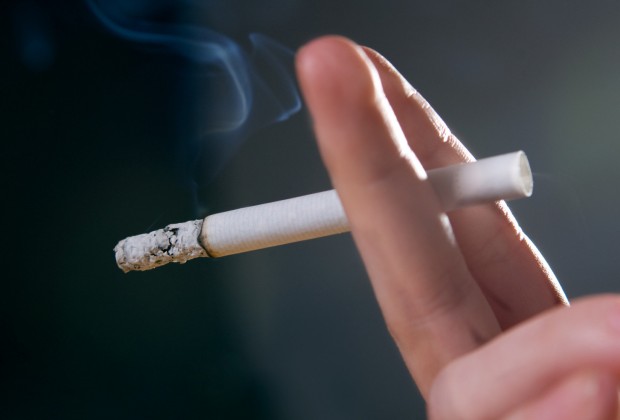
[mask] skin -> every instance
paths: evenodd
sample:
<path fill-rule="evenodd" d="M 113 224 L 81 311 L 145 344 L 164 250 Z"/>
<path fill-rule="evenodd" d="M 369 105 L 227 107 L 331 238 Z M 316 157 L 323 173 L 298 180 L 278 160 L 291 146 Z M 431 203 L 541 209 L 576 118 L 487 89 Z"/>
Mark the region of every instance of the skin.
<path fill-rule="evenodd" d="M 620 298 L 616 296 L 597 296 L 579 300 L 570 306 L 551 270 L 502 202 L 443 213 L 426 177 L 426 169 L 474 160 L 432 108 L 381 55 L 344 38 L 329 36 L 312 41 L 299 51 L 296 62 L 299 82 L 312 117 L 321 155 L 350 221 L 353 237 L 365 264 L 386 324 L 427 404 L 429 419 L 618 419 L 618 386 L 620 382 Z"/>

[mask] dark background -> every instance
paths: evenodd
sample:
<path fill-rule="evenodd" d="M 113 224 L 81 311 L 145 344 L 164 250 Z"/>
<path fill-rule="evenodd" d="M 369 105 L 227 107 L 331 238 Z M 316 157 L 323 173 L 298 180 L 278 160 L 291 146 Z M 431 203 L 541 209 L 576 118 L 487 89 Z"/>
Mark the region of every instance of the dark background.
<path fill-rule="evenodd" d="M 204 68 L 177 54 L 117 36 L 102 26 L 83 2 L 4 1 L 1 13 L 0 95 L 2 152 L 3 270 L 0 297 L 0 417 L 11 419 L 46 418 L 381 419 L 424 418 L 423 404 L 383 324 L 356 251 L 348 234 L 216 260 L 164 267 L 150 272 L 124 274 L 115 267 L 112 249 L 119 239 L 197 217 L 197 206 L 183 172 L 182 148 L 209 116 L 195 105 L 208 93 L 192 83 Z M 571 299 L 585 294 L 618 291 L 619 188 L 620 68 L 620 3 L 611 0 L 491 1 L 438 0 L 432 1 L 253 0 L 154 2 L 133 2 L 154 9 L 156 18 L 167 23 L 188 20 L 208 25 L 246 48 L 249 32 L 264 33 L 293 50 L 314 37 L 325 33 L 340 33 L 379 50 L 403 72 L 478 157 L 521 149 L 527 152 L 536 175 L 535 196 L 512 205 L 524 228 L 545 254 Z M 318 156 L 305 109 L 286 121 L 253 131 L 202 191 L 209 211 L 219 211 L 329 189 L 329 182 Z"/>

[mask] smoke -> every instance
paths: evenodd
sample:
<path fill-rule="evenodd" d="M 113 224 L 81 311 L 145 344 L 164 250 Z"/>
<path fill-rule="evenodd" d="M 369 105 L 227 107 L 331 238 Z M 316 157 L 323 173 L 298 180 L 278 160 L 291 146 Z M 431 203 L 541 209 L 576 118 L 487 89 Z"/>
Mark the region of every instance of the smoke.
<path fill-rule="evenodd" d="M 181 160 L 186 179 L 194 194 L 199 213 L 204 212 L 205 203 L 200 197 L 202 188 L 214 178 L 247 138 L 258 129 L 286 119 L 301 109 L 301 102 L 293 75 L 293 52 L 266 36 L 258 34 L 249 34 L 249 48 L 245 49 L 230 38 L 205 26 L 199 26 L 196 22 L 186 23 L 181 16 L 183 2 L 172 2 L 161 0 L 105 1 L 86 0 L 91 10 L 101 23 L 114 34 L 129 41 L 180 55 L 196 68 L 196 77 L 192 78 L 191 94 L 195 109 L 200 113 L 196 118 L 197 125 L 186 132 L 181 149 Z"/>

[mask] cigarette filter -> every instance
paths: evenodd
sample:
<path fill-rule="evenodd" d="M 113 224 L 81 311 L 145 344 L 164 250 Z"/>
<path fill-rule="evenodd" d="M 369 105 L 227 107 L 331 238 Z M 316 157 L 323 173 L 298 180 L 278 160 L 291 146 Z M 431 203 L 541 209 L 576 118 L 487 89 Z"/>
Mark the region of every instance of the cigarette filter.
<path fill-rule="evenodd" d="M 125 272 L 136 270 L 148 270 L 172 262 L 184 263 L 189 260 L 200 257 L 220 257 L 300 241 L 347 232 L 349 225 L 336 191 L 331 190 L 308 195 L 210 215 L 204 219 L 169 225 L 153 232 L 130 237 L 120 241 L 114 249 L 118 266 Z M 445 211 L 450 211 L 461 207 L 495 201 L 529 197 L 533 189 L 532 176 L 526 154 L 519 151 L 473 162 L 444 167 L 428 171 L 428 179 L 436 193 Z"/>

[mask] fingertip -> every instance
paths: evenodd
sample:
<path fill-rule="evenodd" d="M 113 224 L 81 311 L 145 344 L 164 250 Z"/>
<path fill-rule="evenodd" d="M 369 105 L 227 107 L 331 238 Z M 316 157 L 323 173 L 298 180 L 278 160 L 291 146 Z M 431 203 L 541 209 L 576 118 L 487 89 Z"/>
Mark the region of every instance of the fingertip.
<path fill-rule="evenodd" d="M 376 96 L 377 75 L 373 74 L 374 69 L 360 46 L 348 39 L 340 36 L 329 35 L 313 40 L 298 50 L 296 57 L 296 68 L 302 90 L 311 110 L 320 111 L 327 108 L 327 112 L 333 111 L 333 97 L 353 103 L 359 103 L 369 99 L 373 100 Z"/>
<path fill-rule="evenodd" d="M 352 58 L 360 55 L 361 47 L 349 39 L 342 36 L 334 35 L 327 35 L 312 40 L 304 45 L 297 51 L 296 58 L 297 67 L 303 71 L 307 69 L 312 70 L 334 63 L 334 58 L 338 61 Z"/>
<path fill-rule="evenodd" d="M 296 60 L 297 70 L 301 89 L 314 123 L 314 128 L 321 154 L 336 188 L 341 180 L 356 179 L 362 183 L 386 171 L 401 153 L 399 148 L 406 143 L 403 138 L 394 139 L 395 134 L 403 134 L 398 126 L 389 121 L 389 113 L 377 71 L 361 47 L 350 40 L 339 36 L 326 36 L 310 42 L 299 50 Z"/>
<path fill-rule="evenodd" d="M 385 71 L 389 73 L 397 76 L 401 79 L 404 80 L 400 75 L 396 69 L 387 58 L 375 50 L 371 48 L 366 46 L 361 46 L 362 49 L 366 55 L 370 60 L 377 68 Z"/>

